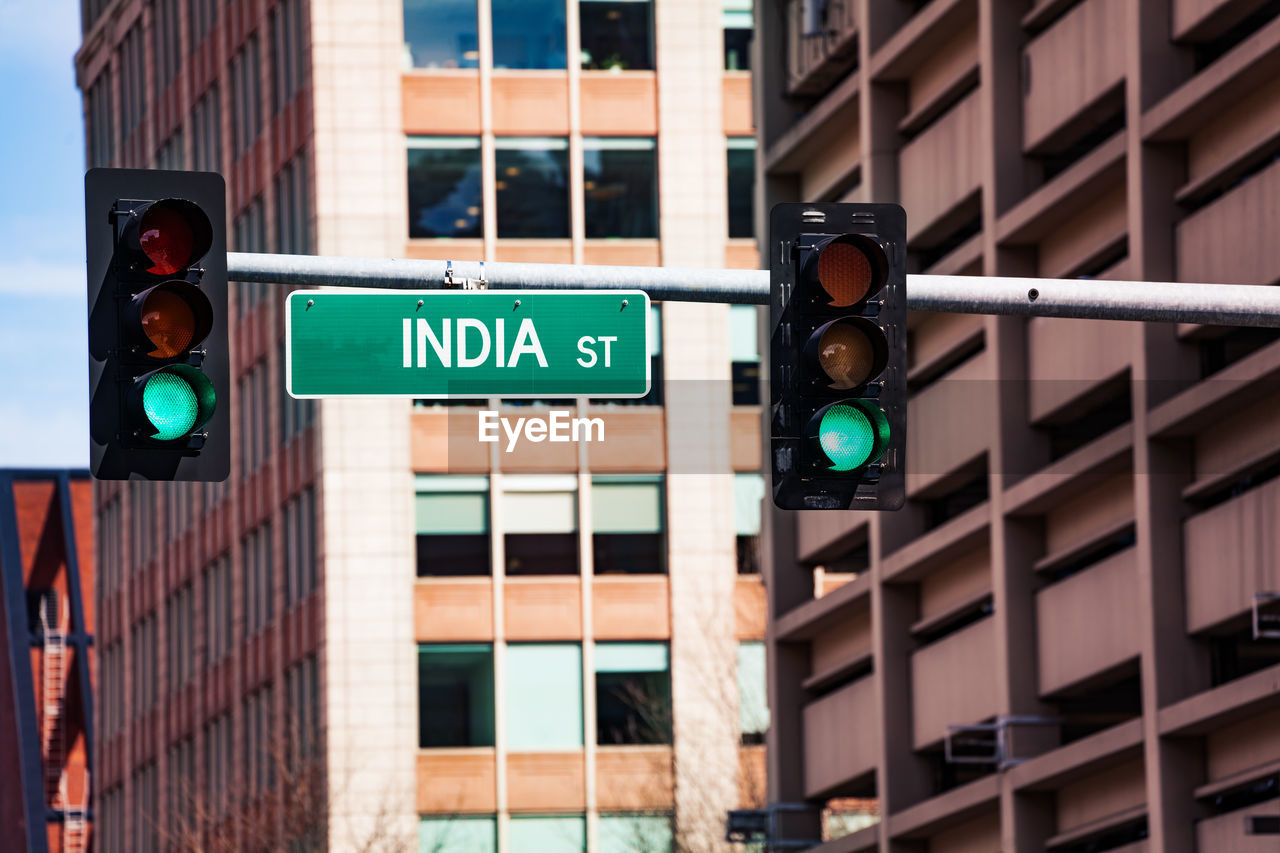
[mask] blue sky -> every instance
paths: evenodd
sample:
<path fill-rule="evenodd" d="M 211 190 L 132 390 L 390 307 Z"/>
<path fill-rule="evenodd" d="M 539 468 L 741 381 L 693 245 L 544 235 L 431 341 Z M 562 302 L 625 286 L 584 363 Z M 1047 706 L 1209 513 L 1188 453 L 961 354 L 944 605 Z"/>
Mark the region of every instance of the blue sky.
<path fill-rule="evenodd" d="M 79 2 L 73 0 L 0 0 L 0 174 L 5 203 L 0 206 L 0 467 L 86 467 L 88 463 L 88 402 L 83 193 L 84 156 L 80 98 L 74 81 L 73 56 L 79 42 Z"/>

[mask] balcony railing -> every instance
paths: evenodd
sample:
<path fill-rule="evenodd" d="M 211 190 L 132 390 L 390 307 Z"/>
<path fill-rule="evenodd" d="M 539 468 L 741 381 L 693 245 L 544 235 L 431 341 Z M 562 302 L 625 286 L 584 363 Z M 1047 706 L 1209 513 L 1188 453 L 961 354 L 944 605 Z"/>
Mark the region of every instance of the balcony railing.
<path fill-rule="evenodd" d="M 788 93 L 793 96 L 810 97 L 820 95 L 857 63 L 856 12 L 854 0 L 790 0 L 787 9 L 788 33 Z"/>

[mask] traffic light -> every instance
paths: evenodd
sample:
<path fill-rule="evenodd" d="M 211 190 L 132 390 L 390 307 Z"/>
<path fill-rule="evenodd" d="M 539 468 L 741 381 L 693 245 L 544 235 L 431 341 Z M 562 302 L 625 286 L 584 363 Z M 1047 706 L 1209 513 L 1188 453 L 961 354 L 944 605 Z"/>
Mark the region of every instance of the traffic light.
<path fill-rule="evenodd" d="M 775 505 L 785 509 L 844 509 L 897 510 L 904 505 L 906 401 L 906 216 L 898 204 L 813 203 L 775 205 L 770 216 L 770 451 Z"/>
<path fill-rule="evenodd" d="M 85 177 L 89 328 L 91 471 L 97 479 L 221 481 L 229 475 L 229 382 L 224 179 L 217 173 L 93 168 Z"/>

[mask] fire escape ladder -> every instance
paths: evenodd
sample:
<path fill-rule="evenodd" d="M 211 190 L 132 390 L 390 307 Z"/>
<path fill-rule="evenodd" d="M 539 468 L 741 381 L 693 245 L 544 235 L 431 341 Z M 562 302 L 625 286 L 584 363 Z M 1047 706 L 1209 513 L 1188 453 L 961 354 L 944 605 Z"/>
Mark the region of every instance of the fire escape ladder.
<path fill-rule="evenodd" d="M 65 691 L 67 608 L 58 606 L 57 594 L 51 592 L 40 600 L 40 623 L 43 643 L 42 664 L 42 738 L 44 749 L 44 777 L 46 798 L 52 807 L 59 808 L 62 802 L 63 776 L 65 757 L 65 727 L 61 725 Z"/>
<path fill-rule="evenodd" d="M 62 777 L 61 788 L 61 797 L 63 804 L 63 853 L 84 853 L 87 849 L 87 818 L 89 787 L 89 774 L 87 769 L 84 774 L 84 784 L 81 802 L 72 804 L 67 794 L 65 772 Z"/>

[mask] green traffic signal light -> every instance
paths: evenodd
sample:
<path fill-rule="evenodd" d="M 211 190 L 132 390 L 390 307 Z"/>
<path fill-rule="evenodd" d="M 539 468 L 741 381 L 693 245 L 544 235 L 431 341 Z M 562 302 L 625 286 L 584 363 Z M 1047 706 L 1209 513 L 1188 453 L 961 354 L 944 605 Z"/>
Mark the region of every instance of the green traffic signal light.
<path fill-rule="evenodd" d="M 891 430 L 887 419 L 879 408 L 860 400 L 845 400 L 826 407 L 814 414 L 811 432 L 815 434 L 819 448 L 830 464 L 826 466 L 826 470 L 841 472 L 855 471 L 877 461 L 885 452 L 891 437 Z"/>
<path fill-rule="evenodd" d="M 145 425 L 141 430 L 146 438 L 164 442 L 185 440 L 209 421 L 216 407 L 216 394 L 213 384 L 203 372 L 191 366 L 178 364 L 169 366 L 153 372 L 136 381 L 131 403 Z"/>

